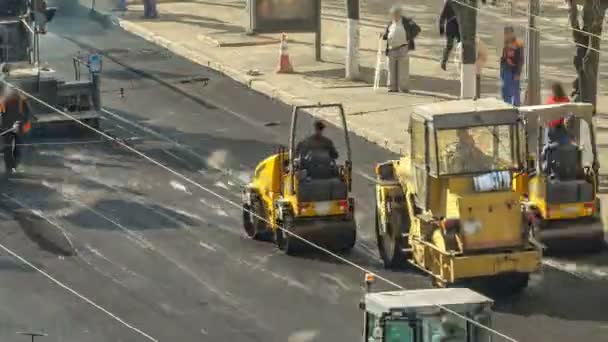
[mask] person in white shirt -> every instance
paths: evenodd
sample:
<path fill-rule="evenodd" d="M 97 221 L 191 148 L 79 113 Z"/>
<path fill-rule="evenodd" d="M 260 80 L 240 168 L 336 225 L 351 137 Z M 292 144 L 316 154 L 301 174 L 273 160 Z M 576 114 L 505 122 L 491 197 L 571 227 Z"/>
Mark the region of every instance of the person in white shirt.
<path fill-rule="evenodd" d="M 487 62 L 488 58 L 488 51 L 487 47 L 482 40 L 476 37 L 476 50 L 477 56 L 475 66 L 476 64 L 476 97 L 478 100 L 481 96 L 481 75 L 484 68 Z M 458 46 L 457 63 L 458 69 L 459 71 L 461 67 L 462 47 L 462 41 Z"/>
<path fill-rule="evenodd" d="M 413 44 L 413 38 L 408 36 L 408 25 L 410 25 L 411 20 L 402 16 L 402 10 L 400 6 L 394 6 L 390 9 L 391 20 L 381 38 L 387 42 L 386 54 L 388 58 L 388 84 L 389 92 L 400 92 L 398 91 L 408 92 L 409 74 L 409 55 L 410 45 Z"/>

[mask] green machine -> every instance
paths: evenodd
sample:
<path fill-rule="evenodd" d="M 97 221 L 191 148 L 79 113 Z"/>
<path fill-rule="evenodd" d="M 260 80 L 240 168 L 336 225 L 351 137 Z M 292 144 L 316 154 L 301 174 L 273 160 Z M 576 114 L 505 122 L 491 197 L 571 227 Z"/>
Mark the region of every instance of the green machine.
<path fill-rule="evenodd" d="M 374 278 L 368 275 L 366 281 L 368 290 L 359 306 L 364 313 L 364 329 L 363 342 L 492 342 L 491 332 L 479 326 L 492 327 L 492 300 L 472 290 L 464 288 L 448 288 L 399 291 L 369 292 Z M 457 316 L 454 312 L 460 316 L 467 317 L 469 321 Z"/>

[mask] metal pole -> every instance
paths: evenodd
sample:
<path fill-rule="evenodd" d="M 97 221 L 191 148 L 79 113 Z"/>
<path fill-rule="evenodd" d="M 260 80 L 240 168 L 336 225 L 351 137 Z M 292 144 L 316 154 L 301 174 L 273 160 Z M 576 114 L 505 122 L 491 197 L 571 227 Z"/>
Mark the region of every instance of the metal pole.
<path fill-rule="evenodd" d="M 539 0 L 530 0 L 528 12 L 529 22 L 527 33 L 527 39 L 528 43 L 527 52 L 527 72 L 528 76 L 527 95 L 527 105 L 536 105 L 541 104 L 541 91 L 540 58 L 540 36 L 536 26 L 536 16 L 538 16 L 540 11 L 540 5 Z"/>
<path fill-rule="evenodd" d="M 460 71 L 461 75 L 461 98 L 466 99 L 471 99 L 476 97 L 476 69 L 475 64 L 477 59 L 476 42 L 477 0 L 461 0 L 464 4 L 453 2 L 451 3 L 456 13 L 459 26 L 462 44 L 462 54 L 461 58 L 462 62 Z"/>
<path fill-rule="evenodd" d="M 101 80 L 100 75 L 97 73 L 93 73 L 91 74 L 93 90 L 92 96 L 92 100 L 95 110 L 101 110 L 101 93 L 100 95 Z M 124 96 L 123 92 L 120 96 Z"/>
<path fill-rule="evenodd" d="M 322 49 L 322 39 L 321 32 L 322 28 L 321 11 L 321 0 L 317 0 L 316 3 L 316 9 L 317 19 L 316 17 L 317 22 L 315 34 L 315 57 L 316 61 L 322 61 L 321 51 Z"/>
<path fill-rule="evenodd" d="M 249 19 L 249 26 L 246 32 L 246 35 L 251 36 L 255 35 L 254 30 L 257 26 L 256 19 L 255 11 L 257 7 L 257 3 L 256 0 L 247 0 L 246 5 L 246 9 L 248 13 Z"/>
<path fill-rule="evenodd" d="M 354 80 L 358 79 L 360 75 L 359 64 L 359 21 L 360 17 L 359 4 L 359 0 L 346 0 L 347 14 L 347 42 L 346 65 L 346 78 L 350 80 Z"/>

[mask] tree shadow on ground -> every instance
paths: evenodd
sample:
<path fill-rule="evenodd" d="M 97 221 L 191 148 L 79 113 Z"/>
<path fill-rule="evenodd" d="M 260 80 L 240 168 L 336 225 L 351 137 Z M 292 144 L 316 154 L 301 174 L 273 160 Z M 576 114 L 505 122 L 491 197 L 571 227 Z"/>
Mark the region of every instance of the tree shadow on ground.
<path fill-rule="evenodd" d="M 447 99 L 453 99 L 459 97 L 460 93 L 460 81 L 456 79 L 450 79 L 412 74 L 410 78 L 410 92 L 414 94 L 433 94 L 430 96 L 443 96 Z M 316 71 L 304 72 L 299 73 L 314 82 L 318 79 L 320 83 L 324 80 L 334 81 L 336 86 L 328 86 L 325 88 L 339 88 L 341 83 L 352 83 L 344 79 L 345 75 L 345 68 L 335 68 Z M 360 67 L 361 78 L 361 87 L 367 86 L 374 83 L 375 69 L 367 67 Z M 485 79 L 482 83 L 482 93 L 496 93 L 499 89 L 495 82 Z M 412 63 L 410 68 L 415 67 L 415 63 Z"/>

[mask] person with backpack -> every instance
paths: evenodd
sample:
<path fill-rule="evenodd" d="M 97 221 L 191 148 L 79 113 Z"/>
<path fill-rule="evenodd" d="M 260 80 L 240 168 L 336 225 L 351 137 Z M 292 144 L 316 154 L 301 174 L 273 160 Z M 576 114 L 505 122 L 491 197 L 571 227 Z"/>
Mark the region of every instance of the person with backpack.
<path fill-rule="evenodd" d="M 422 29 L 410 18 L 403 16 L 401 6 L 395 5 L 390 9 L 391 20 L 388 24 L 382 37 L 383 40 L 387 41 L 386 48 L 386 53 L 388 60 L 388 84 L 389 92 L 409 92 L 409 52 L 415 50 L 415 39 Z"/>

